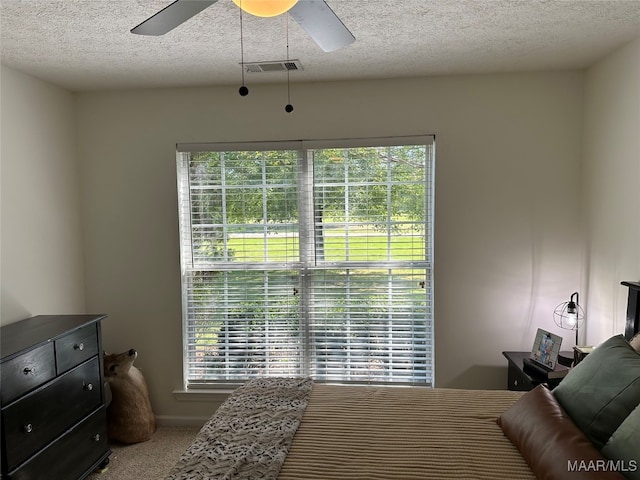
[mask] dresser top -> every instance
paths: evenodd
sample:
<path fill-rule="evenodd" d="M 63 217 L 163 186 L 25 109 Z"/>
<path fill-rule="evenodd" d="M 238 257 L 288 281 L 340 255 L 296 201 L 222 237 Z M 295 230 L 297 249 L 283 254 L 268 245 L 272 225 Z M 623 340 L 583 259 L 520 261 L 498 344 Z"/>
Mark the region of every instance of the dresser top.
<path fill-rule="evenodd" d="M 105 314 L 85 314 L 83 315 L 41 315 L 33 317 L 3 326 L 0 328 L 0 352 L 2 360 L 26 349 L 51 341 L 64 334 L 93 322 L 97 322 L 107 317 Z"/>

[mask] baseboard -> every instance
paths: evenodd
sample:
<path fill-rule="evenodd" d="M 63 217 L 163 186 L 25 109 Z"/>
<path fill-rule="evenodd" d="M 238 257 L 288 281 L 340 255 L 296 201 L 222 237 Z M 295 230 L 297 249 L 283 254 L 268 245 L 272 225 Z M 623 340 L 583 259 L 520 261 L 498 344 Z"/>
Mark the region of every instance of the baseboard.
<path fill-rule="evenodd" d="M 178 416 L 177 416 L 167 415 L 156 415 L 156 421 L 159 426 L 178 427 L 202 427 L 209 417 Z"/>

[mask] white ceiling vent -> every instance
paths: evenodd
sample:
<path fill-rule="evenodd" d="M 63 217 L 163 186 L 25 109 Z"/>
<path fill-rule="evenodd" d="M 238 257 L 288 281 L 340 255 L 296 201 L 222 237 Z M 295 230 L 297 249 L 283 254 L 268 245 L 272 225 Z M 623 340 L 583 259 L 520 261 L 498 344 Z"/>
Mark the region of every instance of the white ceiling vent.
<path fill-rule="evenodd" d="M 249 73 L 281 72 L 303 70 L 303 68 L 300 61 L 296 59 L 291 60 L 256 62 L 245 62 L 244 65 L 245 71 Z"/>

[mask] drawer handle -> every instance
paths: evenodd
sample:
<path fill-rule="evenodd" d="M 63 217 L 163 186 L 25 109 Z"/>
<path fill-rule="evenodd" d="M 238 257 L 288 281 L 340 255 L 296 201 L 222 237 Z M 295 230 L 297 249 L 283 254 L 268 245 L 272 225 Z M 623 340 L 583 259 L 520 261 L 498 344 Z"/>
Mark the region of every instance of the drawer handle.
<path fill-rule="evenodd" d="M 91 383 L 87 383 L 89 384 L 83 382 L 83 389 L 87 391 L 92 391 L 93 389 L 93 385 Z"/>
<path fill-rule="evenodd" d="M 33 431 L 33 427 L 32 424 L 27 424 L 23 426 L 23 429 L 25 433 L 31 433 Z"/>
<path fill-rule="evenodd" d="M 73 348 L 76 350 L 83 351 L 84 349 L 84 345 L 82 342 L 78 344 L 75 344 Z"/>
<path fill-rule="evenodd" d="M 92 436 L 92 438 L 95 442 L 99 442 L 101 437 L 100 438 L 100 434 L 96 434 Z"/>
<path fill-rule="evenodd" d="M 36 373 L 34 368 L 26 367 L 25 369 L 24 367 L 23 373 L 24 375 L 28 375 L 30 374 L 35 375 L 35 373 Z"/>

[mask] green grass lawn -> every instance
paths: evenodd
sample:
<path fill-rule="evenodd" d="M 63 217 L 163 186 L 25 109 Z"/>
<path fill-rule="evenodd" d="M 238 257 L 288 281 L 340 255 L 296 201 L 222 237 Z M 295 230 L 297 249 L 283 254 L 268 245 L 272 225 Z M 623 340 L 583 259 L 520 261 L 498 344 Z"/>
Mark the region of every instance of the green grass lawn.
<path fill-rule="evenodd" d="M 359 232 L 353 235 L 346 236 L 343 231 L 333 231 L 325 235 L 324 240 L 325 261 L 387 261 L 391 260 L 402 261 L 417 261 L 424 260 L 424 237 L 415 235 L 392 235 L 389 240 L 385 234 L 370 233 L 366 234 Z M 228 239 L 228 248 L 234 252 L 234 260 L 240 262 L 261 261 L 280 262 L 297 260 L 299 256 L 298 240 L 297 236 L 269 235 L 266 240 L 266 259 L 265 255 L 265 240 L 263 236 L 253 235 L 249 236 L 236 236 Z"/>

